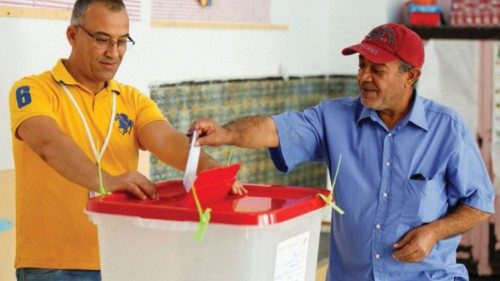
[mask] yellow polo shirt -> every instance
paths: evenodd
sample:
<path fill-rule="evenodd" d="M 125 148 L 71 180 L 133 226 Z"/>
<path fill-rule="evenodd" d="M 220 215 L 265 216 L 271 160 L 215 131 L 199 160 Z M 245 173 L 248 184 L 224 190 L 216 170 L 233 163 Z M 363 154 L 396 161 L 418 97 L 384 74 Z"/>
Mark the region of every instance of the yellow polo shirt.
<path fill-rule="evenodd" d="M 106 136 L 112 112 L 112 95 L 116 94 L 116 112 L 110 141 L 101 161 L 102 169 L 113 175 L 137 169 L 139 144 L 137 134 L 145 124 L 157 120 L 165 120 L 156 104 L 133 87 L 110 80 L 102 91 L 95 95 L 72 78 L 60 59 L 53 69 L 36 76 L 26 77 L 15 83 L 11 90 L 9 97 L 16 177 L 16 236 L 17 237 L 15 268 L 28 267 L 70 269 L 99 269 L 99 259 L 96 228 L 90 221 L 84 210 L 89 194 L 88 189 L 66 180 L 44 162 L 21 140 L 16 137 L 16 130 L 21 123 L 30 117 L 43 115 L 53 118 L 63 132 L 73 139 L 93 162 L 95 159 L 84 126 L 76 109 L 58 82 L 64 83 L 74 97 L 87 121 L 96 144 L 101 147 Z"/>

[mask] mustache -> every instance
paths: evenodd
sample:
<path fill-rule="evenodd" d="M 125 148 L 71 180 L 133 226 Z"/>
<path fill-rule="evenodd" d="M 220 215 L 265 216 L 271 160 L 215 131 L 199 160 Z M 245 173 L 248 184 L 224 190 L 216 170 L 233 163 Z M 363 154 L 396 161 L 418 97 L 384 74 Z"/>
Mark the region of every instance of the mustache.
<path fill-rule="evenodd" d="M 371 90 L 376 91 L 377 89 L 376 87 L 368 82 L 361 82 L 363 83 L 359 84 L 359 88 L 362 89 L 367 90 Z"/>

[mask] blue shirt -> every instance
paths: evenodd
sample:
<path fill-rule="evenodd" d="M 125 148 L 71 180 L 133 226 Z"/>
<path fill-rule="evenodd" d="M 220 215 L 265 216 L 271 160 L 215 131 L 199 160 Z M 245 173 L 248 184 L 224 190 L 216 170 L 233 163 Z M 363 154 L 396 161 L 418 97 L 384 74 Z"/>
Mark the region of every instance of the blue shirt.
<path fill-rule="evenodd" d="M 363 106 L 359 99 L 345 98 L 325 101 L 302 112 L 292 111 L 273 116 L 278 132 L 280 143 L 279 147 L 270 149 L 272 160 L 278 169 L 285 172 L 304 161 L 326 161 L 331 175 L 335 173 L 336 164 L 341 153 L 342 160 L 334 192 L 335 201 L 345 212 L 344 216 L 332 211 L 332 221 L 328 280 L 340 281 L 383 280 L 469 280 L 465 266 L 456 263 L 456 249 L 460 239 L 458 235 L 438 242 L 428 257 L 417 263 L 406 263 L 395 260 L 392 256 L 394 251 L 393 246 L 410 229 L 446 216 L 457 204 L 461 203 L 490 213 L 494 212 L 492 186 L 474 138 L 462 119 L 452 110 L 415 94 L 411 112 L 389 131 L 376 112 Z"/>

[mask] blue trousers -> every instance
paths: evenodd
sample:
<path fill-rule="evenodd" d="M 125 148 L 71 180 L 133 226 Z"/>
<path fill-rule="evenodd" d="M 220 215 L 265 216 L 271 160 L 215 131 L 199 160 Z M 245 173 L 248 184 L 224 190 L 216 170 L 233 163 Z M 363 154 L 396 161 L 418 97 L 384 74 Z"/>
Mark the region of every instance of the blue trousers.
<path fill-rule="evenodd" d="M 18 268 L 16 272 L 17 281 L 82 281 L 101 281 L 100 271 L 94 270 L 76 270 L 54 269 L 27 268 Z"/>

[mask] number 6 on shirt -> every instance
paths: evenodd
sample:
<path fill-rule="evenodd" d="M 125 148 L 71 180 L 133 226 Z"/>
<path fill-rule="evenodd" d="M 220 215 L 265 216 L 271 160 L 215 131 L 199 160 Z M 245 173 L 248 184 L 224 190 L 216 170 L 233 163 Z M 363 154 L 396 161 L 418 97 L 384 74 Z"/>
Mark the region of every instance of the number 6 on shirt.
<path fill-rule="evenodd" d="M 29 86 L 20 86 L 16 91 L 16 97 L 18 108 L 21 108 L 31 103 L 31 96 L 29 90 L 30 90 Z"/>

